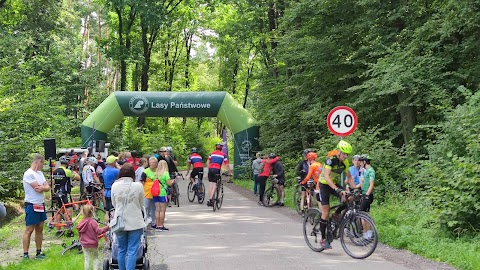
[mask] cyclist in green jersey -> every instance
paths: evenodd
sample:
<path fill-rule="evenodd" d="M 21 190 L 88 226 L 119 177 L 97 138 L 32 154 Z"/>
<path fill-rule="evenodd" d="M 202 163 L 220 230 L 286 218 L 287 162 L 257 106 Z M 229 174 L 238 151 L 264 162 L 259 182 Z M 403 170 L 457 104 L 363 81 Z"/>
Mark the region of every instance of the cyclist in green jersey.
<path fill-rule="evenodd" d="M 331 249 L 331 243 L 325 242 L 326 236 L 326 227 L 330 209 L 329 199 L 331 194 L 345 201 L 344 191 L 336 185 L 341 183 L 341 173 L 345 173 L 347 178 L 348 183 L 352 186 L 355 186 L 354 180 L 348 171 L 349 165 L 347 158 L 352 152 L 352 147 L 348 142 L 341 140 L 337 146 L 338 151 L 332 156 L 327 158 L 325 162 L 322 174 L 320 178 L 320 192 L 317 198 L 321 205 L 321 211 L 322 213 L 320 226 L 322 238 L 321 243 L 325 249 Z M 345 208 L 339 207 L 334 215 L 337 215 Z"/>

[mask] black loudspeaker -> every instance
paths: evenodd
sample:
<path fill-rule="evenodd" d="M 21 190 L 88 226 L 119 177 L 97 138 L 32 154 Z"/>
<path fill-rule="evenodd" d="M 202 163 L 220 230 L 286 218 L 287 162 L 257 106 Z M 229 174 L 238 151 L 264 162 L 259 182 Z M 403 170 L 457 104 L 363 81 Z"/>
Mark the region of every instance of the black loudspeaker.
<path fill-rule="evenodd" d="M 99 141 L 96 141 L 96 152 L 104 152 L 105 150 L 105 141 L 101 140 L 97 140 Z"/>
<path fill-rule="evenodd" d="M 53 138 L 46 138 L 48 139 L 44 139 L 44 145 L 45 159 L 47 160 L 52 159 L 56 159 L 56 146 L 55 139 Z"/>

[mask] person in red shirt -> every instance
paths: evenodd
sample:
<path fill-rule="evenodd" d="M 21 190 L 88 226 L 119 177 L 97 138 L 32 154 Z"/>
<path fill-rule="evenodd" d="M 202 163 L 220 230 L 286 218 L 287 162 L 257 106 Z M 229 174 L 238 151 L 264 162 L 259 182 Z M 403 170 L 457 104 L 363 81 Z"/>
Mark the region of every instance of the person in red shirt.
<path fill-rule="evenodd" d="M 263 165 L 263 168 L 260 173 L 258 177 L 258 181 L 260 189 L 259 192 L 259 205 L 264 206 L 263 201 L 265 190 L 267 178 L 269 177 L 272 170 L 272 165 L 279 160 L 279 157 L 274 154 L 275 153 L 270 153 L 267 159 L 263 159 L 261 164 L 261 168 Z"/>
<path fill-rule="evenodd" d="M 220 174 L 222 165 L 224 164 L 228 166 L 228 160 L 222 151 L 224 145 L 220 144 L 216 144 L 216 150 L 212 152 L 208 158 L 207 162 L 208 172 L 208 179 L 210 183 L 209 188 L 209 201 L 207 201 L 207 206 L 213 206 L 213 196 L 216 189 L 216 185 Z M 230 176 L 232 173 L 230 167 L 229 169 Z"/>

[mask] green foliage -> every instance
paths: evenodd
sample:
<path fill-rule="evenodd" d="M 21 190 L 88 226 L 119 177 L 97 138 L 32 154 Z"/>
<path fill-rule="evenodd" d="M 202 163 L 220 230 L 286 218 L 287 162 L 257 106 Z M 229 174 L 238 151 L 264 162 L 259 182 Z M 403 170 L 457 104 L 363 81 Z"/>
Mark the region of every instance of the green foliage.
<path fill-rule="evenodd" d="M 466 232 L 475 233 L 480 229 L 480 210 L 480 189 L 479 182 L 480 166 L 478 162 L 480 155 L 480 132 L 477 124 L 480 119 L 480 109 L 478 105 L 480 101 L 480 91 L 468 98 L 466 104 L 459 106 L 452 112 L 447 115 L 447 121 L 442 124 L 443 131 L 437 142 L 429 147 L 430 159 L 424 163 L 420 177 L 425 177 L 429 179 L 429 192 L 425 193 L 425 197 L 432 201 L 436 210 L 436 214 L 441 224 L 456 234 L 462 234 Z"/>
<path fill-rule="evenodd" d="M 383 205 L 372 204 L 372 213 L 379 232 L 381 241 L 395 248 L 408 249 L 415 253 L 437 261 L 442 261 L 464 270 L 472 270 L 480 268 L 480 256 L 478 252 L 480 249 L 479 235 L 474 236 L 464 235 L 454 238 L 450 238 L 438 225 L 438 219 L 429 213 L 431 205 L 427 202 L 408 200 L 401 196 L 391 196 Z"/>

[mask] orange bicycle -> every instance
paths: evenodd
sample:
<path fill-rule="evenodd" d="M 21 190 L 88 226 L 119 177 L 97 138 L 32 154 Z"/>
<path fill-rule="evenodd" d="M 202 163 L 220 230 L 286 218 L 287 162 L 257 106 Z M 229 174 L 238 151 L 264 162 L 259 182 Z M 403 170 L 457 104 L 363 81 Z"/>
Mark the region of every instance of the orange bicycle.
<path fill-rule="evenodd" d="M 67 208 L 71 207 L 80 206 L 87 204 L 92 204 L 90 200 L 86 199 L 88 200 L 84 200 L 68 203 L 64 203 L 52 216 L 50 220 L 47 224 L 48 230 L 50 231 L 56 228 L 57 230 L 56 234 L 58 238 L 65 235 L 70 237 L 74 235 L 72 230 L 76 221 L 80 215 L 81 211 L 74 217 L 68 212 Z M 105 216 L 105 211 L 103 208 L 95 207 L 95 213 L 93 218 L 98 222 L 105 225 L 103 217 Z M 52 211 L 46 211 L 49 212 L 54 212 Z"/>

